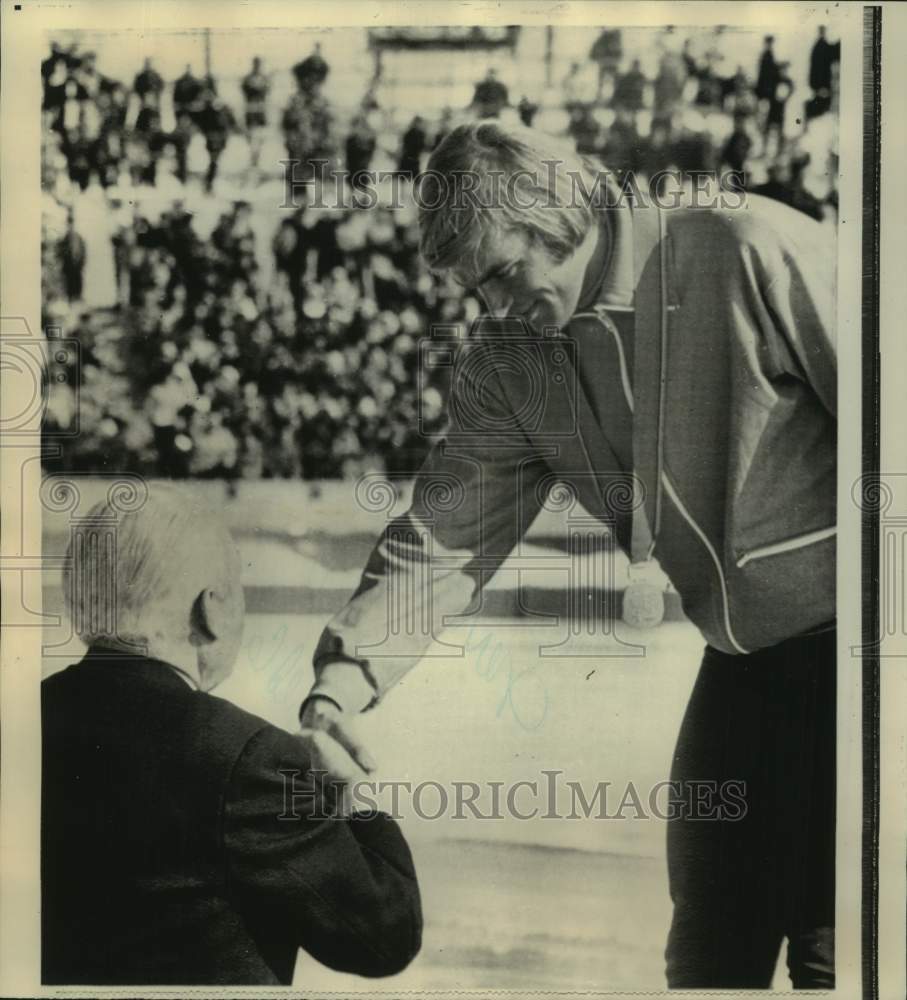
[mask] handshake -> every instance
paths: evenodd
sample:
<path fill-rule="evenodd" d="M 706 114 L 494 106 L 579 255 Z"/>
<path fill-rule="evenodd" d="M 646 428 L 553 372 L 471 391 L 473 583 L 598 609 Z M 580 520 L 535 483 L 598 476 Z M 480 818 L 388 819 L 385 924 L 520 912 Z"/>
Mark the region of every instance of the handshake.
<path fill-rule="evenodd" d="M 309 752 L 312 772 L 322 775 L 326 785 L 332 787 L 341 800 L 342 812 L 349 812 L 350 788 L 374 772 L 376 765 L 370 753 L 363 743 L 357 731 L 358 713 L 371 701 L 372 691 L 356 666 L 344 662 L 327 664 L 316 686 L 303 702 L 300 714 L 300 737 Z"/>

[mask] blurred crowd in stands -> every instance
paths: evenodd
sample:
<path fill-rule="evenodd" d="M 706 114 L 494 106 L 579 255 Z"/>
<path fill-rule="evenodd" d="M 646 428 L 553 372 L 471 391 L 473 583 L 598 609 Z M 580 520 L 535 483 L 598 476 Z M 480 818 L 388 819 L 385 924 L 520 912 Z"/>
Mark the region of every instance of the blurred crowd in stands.
<path fill-rule="evenodd" d="M 492 69 L 478 82 L 469 108 L 415 117 L 392 133 L 392 116 L 381 105 L 377 73 L 356 108 L 341 115 L 323 93 L 330 67 L 318 47 L 292 68 L 293 92 L 282 110 L 273 106 L 272 76 L 257 57 L 239 84 L 243 107 L 231 107 L 218 95 L 218 79 L 186 72 L 168 84 L 148 59 L 130 83 L 104 76 L 93 53 L 55 43 L 43 65 L 43 322 L 50 335 L 79 340 L 82 357 L 49 394 L 48 429 L 80 432 L 57 440 L 62 468 L 88 471 L 119 470 L 171 476 L 334 478 L 376 469 L 402 473 L 416 468 L 442 425 L 447 372 L 423 366 L 418 342 L 437 325 L 464 330 L 480 308 L 455 285 L 430 274 L 420 261 L 413 205 L 361 208 L 346 200 L 339 207 L 262 205 L 254 196 L 276 171 L 262 151 L 281 144 L 280 158 L 346 168 L 351 189 L 389 148 L 394 171 L 406 185 L 420 173 L 432 148 L 461 117 L 512 118 L 534 128 L 553 110 L 522 94 L 517 101 Z M 578 149 L 615 171 L 650 178 L 660 171 L 736 171 L 747 189 L 773 197 L 832 225 L 836 218 L 835 108 L 839 51 L 821 29 L 809 57 L 809 93 L 797 94 L 786 62 L 776 59 L 773 38 L 767 35 L 757 66 L 726 65 L 717 28 L 712 44 L 664 45 L 653 77 L 625 53 L 620 29 L 601 31 L 585 61 L 571 65 L 554 110 Z"/>

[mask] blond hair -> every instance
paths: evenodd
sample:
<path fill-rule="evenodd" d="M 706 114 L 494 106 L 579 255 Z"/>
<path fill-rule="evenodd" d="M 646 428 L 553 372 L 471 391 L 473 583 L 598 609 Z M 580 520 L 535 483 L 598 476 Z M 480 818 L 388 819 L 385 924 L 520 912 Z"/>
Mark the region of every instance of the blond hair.
<path fill-rule="evenodd" d="M 497 122 L 481 121 L 459 126 L 447 135 L 431 156 L 425 173 L 419 179 L 420 250 L 430 269 L 440 271 L 455 269 L 464 274 L 466 283 L 473 283 L 480 272 L 483 248 L 495 235 L 510 231 L 524 231 L 547 248 L 557 260 L 563 260 L 580 245 L 595 221 L 594 199 L 601 179 L 595 167 L 561 140 L 522 126 L 503 126 Z"/>

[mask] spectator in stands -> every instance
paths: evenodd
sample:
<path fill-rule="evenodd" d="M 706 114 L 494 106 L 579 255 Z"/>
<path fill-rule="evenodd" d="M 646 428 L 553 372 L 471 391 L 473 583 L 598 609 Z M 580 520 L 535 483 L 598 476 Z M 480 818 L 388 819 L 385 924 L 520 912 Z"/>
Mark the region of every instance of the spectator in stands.
<path fill-rule="evenodd" d="M 251 210 L 248 202 L 235 202 L 230 211 L 224 213 L 210 236 L 210 244 L 220 252 L 225 266 L 226 278 L 231 284 L 237 280 L 247 281 L 253 277 L 257 268 L 254 252 L 254 240 L 251 227 Z"/>
<path fill-rule="evenodd" d="M 362 189 L 365 184 L 365 174 L 369 169 L 377 144 L 377 136 L 375 130 L 371 127 L 367 115 L 359 112 L 353 119 L 350 125 L 350 130 L 345 143 L 346 167 L 351 186 L 355 189 Z"/>
<path fill-rule="evenodd" d="M 774 99 L 778 78 L 778 68 L 774 53 L 774 36 L 768 35 L 764 37 L 763 50 L 759 59 L 755 93 L 757 100 L 761 102 L 769 102 Z"/>
<path fill-rule="evenodd" d="M 43 87 L 43 94 L 42 109 L 48 119 L 50 127 L 62 132 L 63 109 L 66 98 L 66 84 L 69 78 L 66 61 L 58 45 L 50 58 L 42 63 Z"/>
<path fill-rule="evenodd" d="M 299 86 L 284 112 L 282 123 L 288 157 L 297 164 L 296 177 L 311 177 L 320 161 L 332 164 L 335 154 L 335 141 L 333 133 L 334 119 L 331 107 L 320 91 L 320 85 L 309 81 Z"/>
<path fill-rule="evenodd" d="M 494 68 L 489 68 L 484 79 L 476 84 L 471 106 L 478 118 L 497 118 L 503 109 L 509 105 L 509 93 L 507 87 L 498 79 L 497 72 Z"/>
<path fill-rule="evenodd" d="M 427 144 L 427 137 L 424 119 L 417 115 L 413 119 L 409 127 L 402 137 L 401 149 L 398 167 L 398 173 L 406 179 L 413 180 L 421 171 L 421 159 Z"/>
<path fill-rule="evenodd" d="M 827 112 L 831 107 L 833 68 L 840 58 L 840 43 L 833 44 L 827 41 L 825 25 L 818 28 L 818 37 L 811 50 L 808 82 L 813 94 L 812 99 L 807 102 L 805 110 L 807 119 L 818 117 Z"/>
<path fill-rule="evenodd" d="M 152 104 L 147 104 L 141 108 L 137 117 L 132 138 L 135 143 L 135 148 L 140 148 L 139 156 L 142 167 L 139 178 L 140 183 L 155 185 L 157 177 L 157 165 L 163 151 L 169 140 L 161 126 L 161 115 L 158 107 Z"/>
<path fill-rule="evenodd" d="M 734 124 L 733 131 L 724 144 L 720 156 L 720 165 L 723 169 L 725 166 L 743 179 L 748 159 L 753 145 L 753 141 L 748 129 L 748 117 L 742 113 L 735 113 L 734 118 Z"/>
<path fill-rule="evenodd" d="M 174 83 L 172 96 L 174 113 L 178 121 L 181 116 L 193 118 L 201 111 L 205 94 L 204 81 L 193 75 L 191 64 L 187 64 L 183 73 Z"/>
<path fill-rule="evenodd" d="M 83 191 L 87 188 L 92 172 L 97 166 L 96 157 L 96 144 L 89 139 L 84 124 L 80 122 L 75 127 L 67 129 L 64 145 L 70 180 Z"/>
<path fill-rule="evenodd" d="M 135 132 L 142 134 L 147 139 L 160 130 L 161 122 L 161 116 L 159 108 L 154 103 L 150 103 L 144 105 L 140 108 L 135 121 L 134 128 Z"/>
<path fill-rule="evenodd" d="M 647 82 L 639 59 L 634 59 L 629 70 L 617 79 L 612 100 L 612 106 L 616 109 L 622 109 L 635 115 L 645 107 L 645 93 Z"/>
<path fill-rule="evenodd" d="M 727 68 L 728 61 L 727 50 L 729 38 L 725 26 L 721 25 L 716 25 L 707 37 L 704 58 L 705 75 L 711 83 L 710 90 L 711 97 L 710 106 L 720 107 L 727 87 L 727 80 L 729 76 Z"/>
<path fill-rule="evenodd" d="M 788 73 L 789 63 L 785 61 L 776 64 L 776 79 L 774 91 L 769 99 L 763 138 L 764 139 L 763 152 L 767 153 L 770 137 L 775 135 L 775 151 L 777 155 L 783 152 L 786 139 L 785 134 L 785 112 L 787 103 L 794 90 L 794 85 Z"/>
<path fill-rule="evenodd" d="M 226 146 L 230 134 L 236 130 L 236 121 L 230 108 L 218 97 L 209 91 L 206 96 L 203 106 L 198 116 L 198 126 L 205 138 L 206 147 L 209 157 L 209 163 L 205 178 L 206 191 L 211 191 L 216 177 L 220 158 Z"/>
<path fill-rule="evenodd" d="M 338 239 L 338 230 L 340 223 L 335 213 L 324 212 L 314 223 L 309 233 L 311 242 L 315 252 L 315 279 L 319 286 L 330 276 L 335 267 L 342 267 L 344 262 L 344 254 Z M 317 291 L 322 291 L 322 287 L 318 287 Z"/>
<path fill-rule="evenodd" d="M 77 81 L 72 77 L 67 77 L 61 89 L 59 112 L 56 119 L 56 126 L 64 141 L 77 130 L 83 119 L 84 106 L 87 96 L 81 89 Z"/>
<path fill-rule="evenodd" d="M 523 95 L 517 107 L 518 112 L 521 122 L 527 127 L 531 127 L 534 119 L 539 109 L 539 104 L 530 100 L 526 95 Z"/>
<path fill-rule="evenodd" d="M 681 50 L 681 55 L 688 77 L 698 79 L 700 72 L 699 63 L 694 53 L 691 39 L 687 38 L 683 42 Z"/>
<path fill-rule="evenodd" d="M 65 233 L 60 242 L 58 248 L 59 261 L 67 298 L 71 305 L 82 300 L 83 293 L 83 278 L 86 256 L 86 247 L 85 242 L 75 229 L 74 211 L 70 210 L 67 215 L 67 225 Z"/>
<path fill-rule="evenodd" d="M 51 44 L 51 51 L 48 57 L 42 60 L 40 70 L 45 89 L 49 86 L 52 79 L 58 78 L 61 73 L 65 75 L 68 71 L 68 56 L 59 41 L 53 40 Z"/>
<path fill-rule="evenodd" d="M 823 25 L 818 28 L 818 36 L 810 53 L 809 78 L 809 86 L 818 95 L 831 90 L 832 78 L 832 67 L 839 58 L 839 47 L 828 42 L 826 35 L 826 27 Z"/>
<path fill-rule="evenodd" d="M 600 127 L 594 116 L 590 107 L 586 105 L 574 104 L 570 109 L 570 117 L 567 130 L 569 135 L 574 140 L 576 151 L 585 156 L 591 156 L 598 152 L 600 141 Z"/>
<path fill-rule="evenodd" d="M 114 81 L 104 93 L 99 101 L 101 111 L 100 134 L 105 137 L 117 136 L 117 148 L 122 149 L 122 133 L 125 129 L 128 106 L 128 94 L 125 88 L 121 83 Z"/>
<path fill-rule="evenodd" d="M 329 73 L 329 65 L 322 55 L 320 42 L 316 42 L 313 51 L 310 55 L 294 66 L 292 71 L 300 89 L 309 90 L 320 87 L 326 79 Z"/>
<path fill-rule="evenodd" d="M 686 125 L 681 119 L 671 133 L 673 166 L 687 179 L 698 173 L 715 171 L 717 167 L 718 152 L 708 132 L 694 129 Z"/>
<path fill-rule="evenodd" d="M 90 51 L 84 53 L 72 71 L 72 76 L 79 84 L 81 92 L 87 100 L 95 101 L 101 92 L 102 86 L 107 83 L 96 70 L 96 54 Z"/>
<path fill-rule="evenodd" d="M 241 86 L 245 102 L 245 123 L 250 149 L 250 162 L 253 169 L 257 169 L 267 124 L 267 101 L 271 86 L 270 79 L 262 70 L 262 59 L 256 55 L 253 59 L 251 70 L 242 80 Z"/>
<path fill-rule="evenodd" d="M 133 90 L 142 105 L 152 104 L 156 106 L 160 104 L 160 97 L 164 89 L 164 81 L 158 72 L 154 69 L 151 58 L 145 58 L 142 71 L 135 78 L 133 85 Z"/>
<path fill-rule="evenodd" d="M 654 82 L 653 95 L 653 115 L 661 120 L 669 119 L 680 107 L 683 97 L 686 80 L 686 69 L 681 56 L 668 48 L 662 55 L 659 64 L 659 72 Z"/>
<path fill-rule="evenodd" d="M 571 114 L 576 107 L 582 107 L 590 96 L 583 93 L 581 76 L 582 64 L 578 61 L 573 61 L 561 85 L 564 108 Z"/>
<path fill-rule="evenodd" d="M 743 66 L 739 65 L 734 75 L 726 81 L 722 102 L 724 110 L 734 115 L 740 114 L 747 115 L 753 114 L 756 108 L 755 103 L 755 96 L 749 80 Z"/>
<path fill-rule="evenodd" d="M 707 58 L 700 63 L 696 77 L 697 85 L 694 103 L 697 107 L 708 109 L 718 108 L 721 106 L 723 89 L 721 80 L 716 76 L 713 61 Z"/>
<path fill-rule="evenodd" d="M 170 140 L 174 149 L 176 160 L 176 176 L 185 185 L 188 180 L 188 156 L 190 144 L 196 132 L 193 116 L 187 111 L 182 111 L 177 115 L 175 127 L 170 136 Z M 195 116 L 200 113 L 200 109 Z"/>
<path fill-rule="evenodd" d="M 596 98 L 599 102 L 602 98 L 606 82 L 613 82 L 616 77 L 623 54 L 622 36 L 620 29 L 604 29 L 593 44 L 590 53 L 590 59 L 596 64 L 598 71 Z"/>
<path fill-rule="evenodd" d="M 301 311 L 303 288 L 303 278 L 306 268 L 306 249 L 301 216 L 297 214 L 290 218 L 286 218 L 281 221 L 272 243 L 276 272 L 285 276 L 294 301 L 297 312 Z"/>
<path fill-rule="evenodd" d="M 649 136 L 640 144 L 639 167 L 649 183 L 650 190 L 653 195 L 662 195 L 666 178 L 657 176 L 661 172 L 675 167 L 674 144 L 671 132 L 671 122 L 654 121 Z"/>
<path fill-rule="evenodd" d="M 635 115 L 624 109 L 618 109 L 615 113 L 615 118 L 610 128 L 606 130 L 605 142 L 601 154 L 602 161 L 622 180 L 629 172 L 637 172 L 641 166 L 641 141 L 635 121 Z M 658 131 L 659 123 L 653 121 L 652 132 Z"/>

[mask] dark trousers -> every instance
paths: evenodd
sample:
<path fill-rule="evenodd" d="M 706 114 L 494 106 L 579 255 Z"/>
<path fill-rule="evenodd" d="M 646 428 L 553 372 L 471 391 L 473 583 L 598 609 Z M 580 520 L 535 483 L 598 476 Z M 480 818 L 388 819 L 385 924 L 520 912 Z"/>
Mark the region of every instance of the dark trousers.
<path fill-rule="evenodd" d="M 836 691 L 835 629 L 797 637 L 747 655 L 727 655 L 708 646 L 679 734 L 672 771 L 672 783 L 745 781 L 746 812 L 740 820 L 675 817 L 668 822 L 668 868 L 674 911 L 666 952 L 668 986 L 673 989 L 769 988 L 783 939 L 788 939 L 787 963 L 794 988 L 834 988 L 834 939 Z"/>

